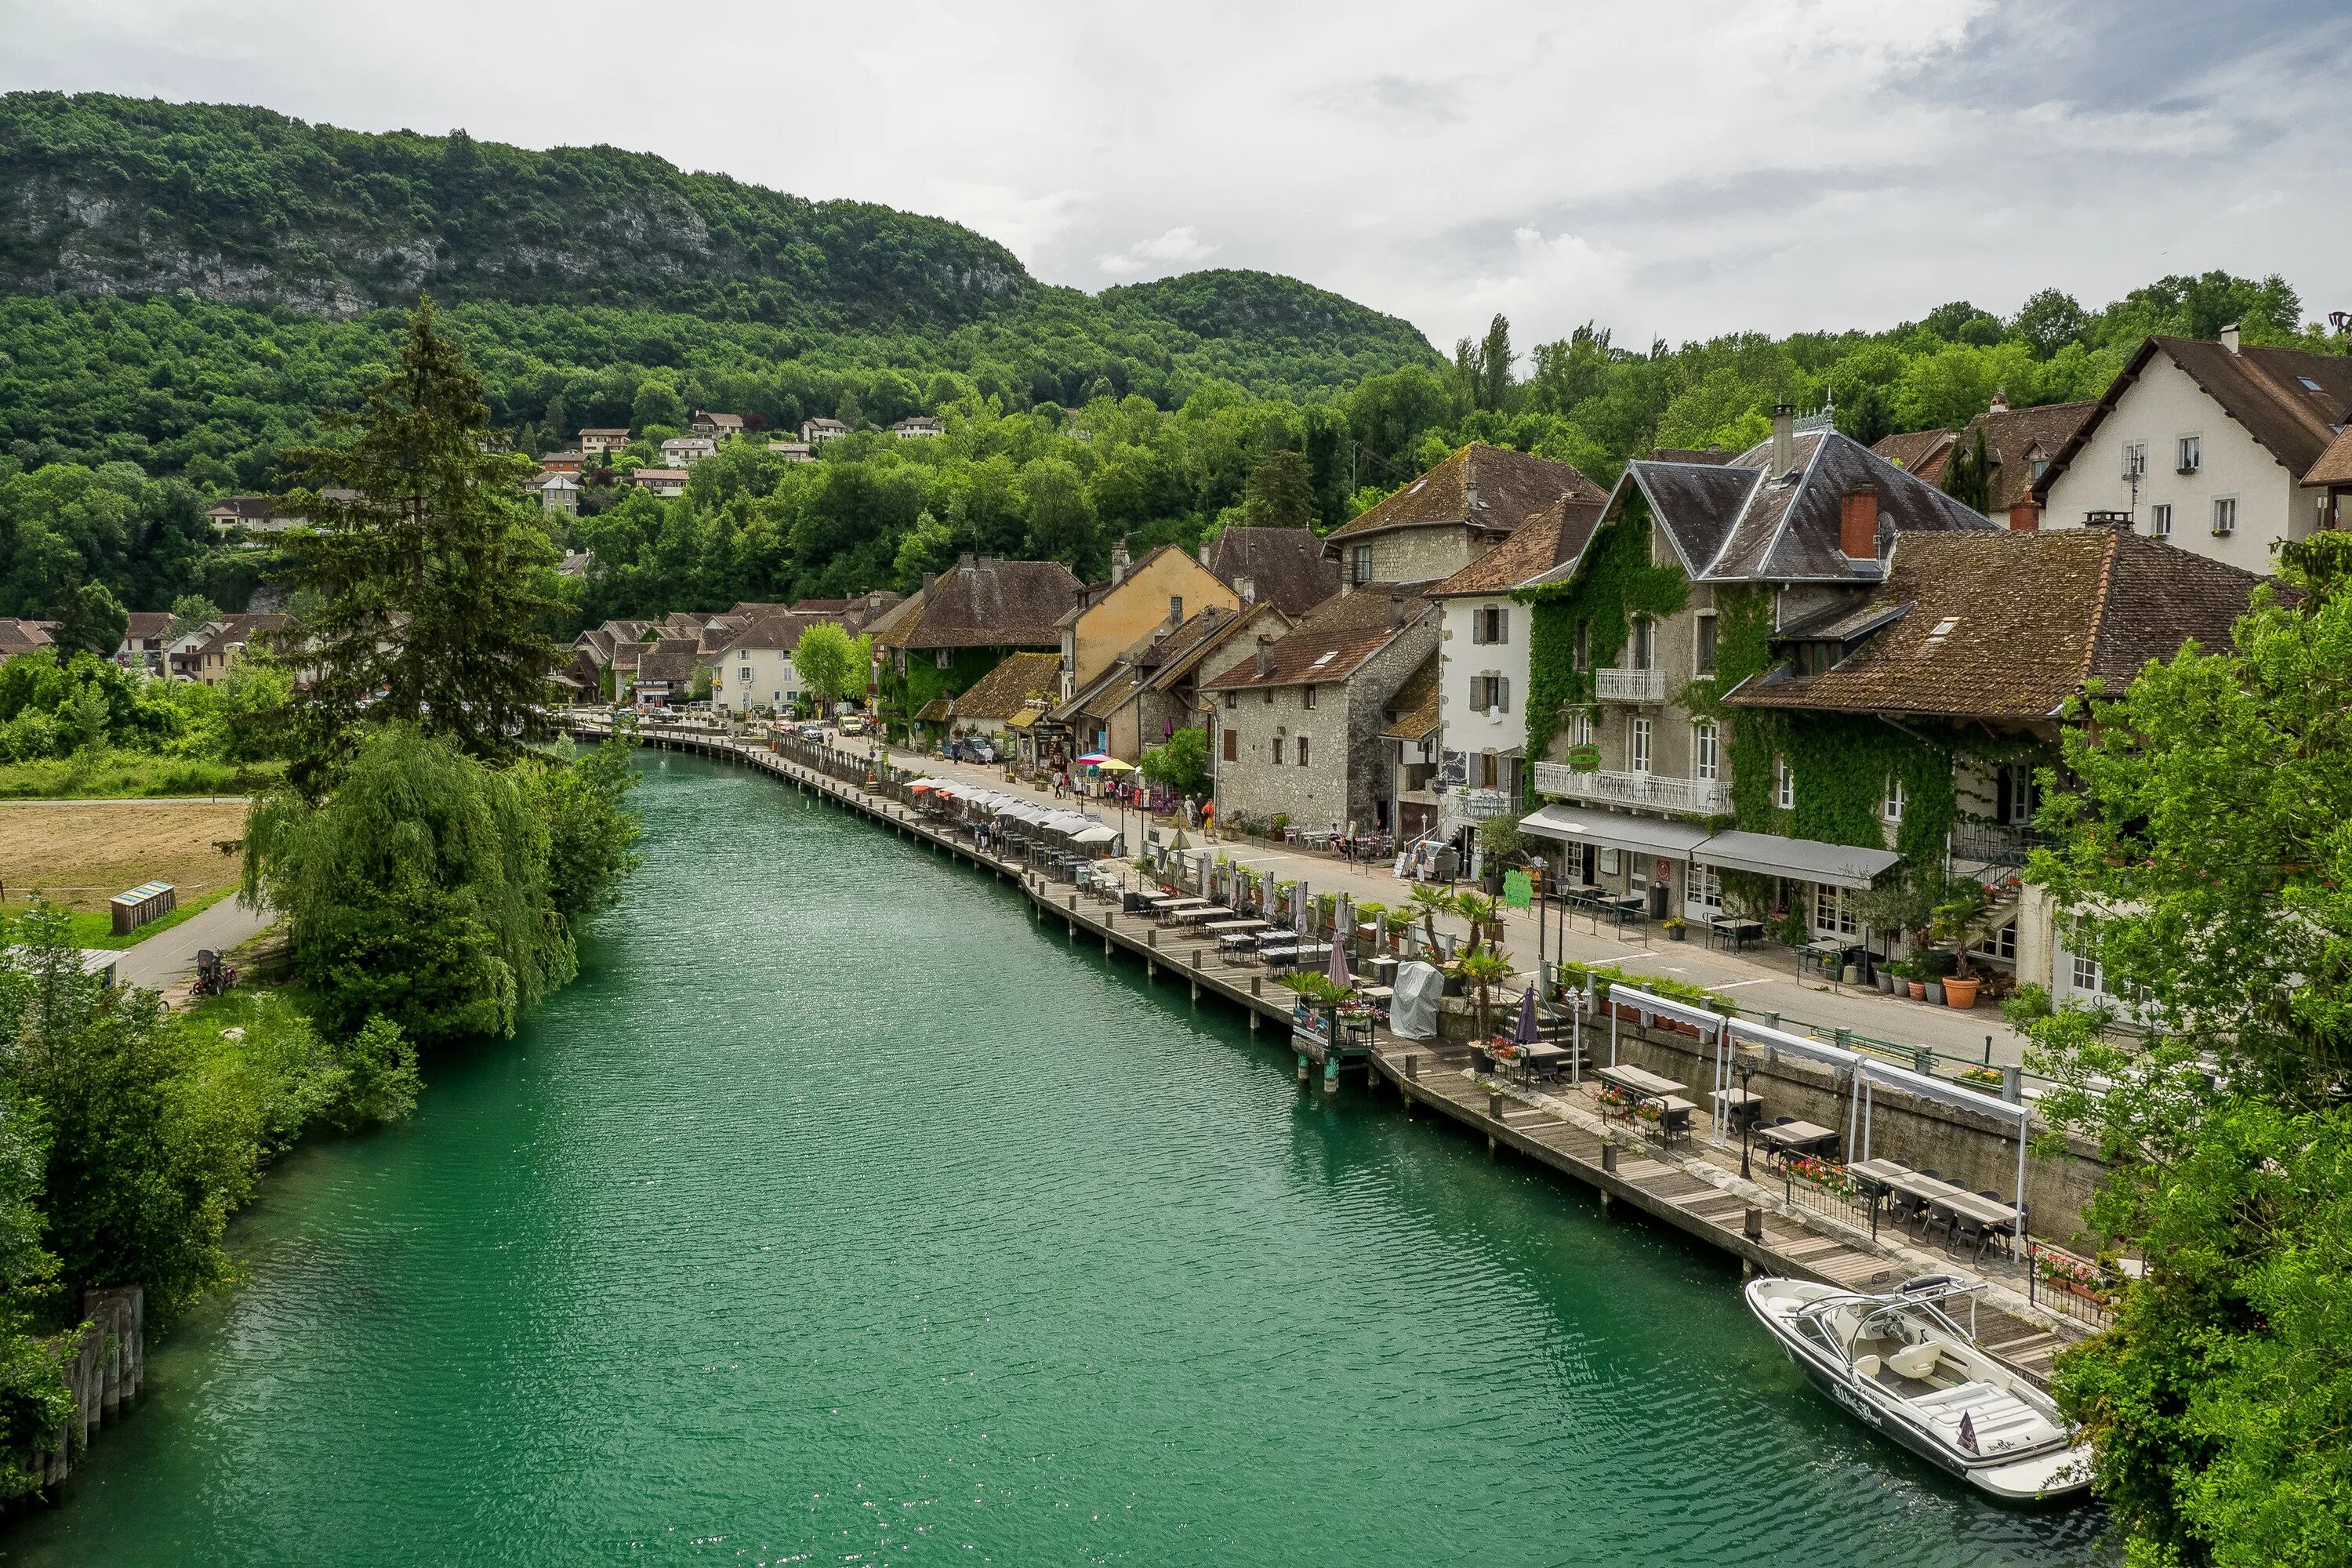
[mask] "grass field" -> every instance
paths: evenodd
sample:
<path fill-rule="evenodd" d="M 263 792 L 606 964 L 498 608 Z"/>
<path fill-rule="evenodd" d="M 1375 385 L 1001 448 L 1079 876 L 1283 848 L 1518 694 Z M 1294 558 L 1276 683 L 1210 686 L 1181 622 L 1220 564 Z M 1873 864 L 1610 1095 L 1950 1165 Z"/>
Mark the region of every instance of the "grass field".
<path fill-rule="evenodd" d="M 168 931 L 237 890 L 232 883 L 190 898 L 183 898 L 172 913 L 144 925 L 131 933 L 117 935 L 112 931 L 110 911 L 69 910 L 70 940 L 84 949 L 123 950 Z M 0 915 L 21 916 L 30 905 L 26 901 L 17 901 L 0 904 Z"/>
<path fill-rule="evenodd" d="M 278 763 L 236 764 L 201 759 L 170 758 L 138 752 L 110 752 L 96 756 L 0 765 L 0 799 L 104 799 L 224 795 L 243 796 L 257 793 L 278 781 L 282 770 Z"/>
<path fill-rule="evenodd" d="M 37 892 L 66 910 L 103 913 L 110 897 L 150 879 L 174 883 L 183 910 L 208 894 L 236 883 L 242 858 L 220 851 L 219 843 L 242 841 L 246 808 L 241 804 L 161 801 L 124 805 L 88 804 L 45 805 L 0 803 L 0 900 L 14 909 Z"/>

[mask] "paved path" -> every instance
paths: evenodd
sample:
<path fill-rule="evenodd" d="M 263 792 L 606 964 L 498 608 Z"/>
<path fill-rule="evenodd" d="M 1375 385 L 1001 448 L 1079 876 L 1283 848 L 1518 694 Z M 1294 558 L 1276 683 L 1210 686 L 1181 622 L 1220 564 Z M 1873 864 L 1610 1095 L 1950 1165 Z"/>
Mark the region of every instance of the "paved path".
<path fill-rule="evenodd" d="M 220 900 L 168 931 L 124 950 L 117 968 L 118 983 L 154 990 L 165 990 L 194 974 L 198 950 L 229 951 L 276 922 L 275 910 L 248 909 L 235 895 Z"/>
<path fill-rule="evenodd" d="M 1830 1029 L 1845 1028 L 1901 1046 L 1925 1045 L 1953 1059 L 2010 1067 L 2021 1063 L 2024 1042 L 1990 1005 L 1961 1012 L 1794 976 L 1792 956 L 1776 944 L 1738 953 L 1708 947 L 1695 929 L 1688 942 L 1670 942 L 1652 925 L 1647 947 L 1638 927 L 1621 934 L 1605 923 L 1596 934 L 1588 920 L 1572 916 L 1563 938 L 1559 908 L 1547 910 L 1547 932 L 1538 940 L 1535 911 L 1507 911 L 1506 947 L 1525 964 L 1534 954 L 1600 964 L 1623 964 L 1630 973 L 1664 975 L 1718 991 L 1750 1013 L 1778 1012 L 1789 1020 Z M 1238 863 L 1285 879 L 1305 879 L 1316 892 L 1339 893 L 1399 908 L 1409 899 L 1412 883 L 1393 877 L 1386 862 L 1372 868 L 1292 847 L 1224 839 L 1218 846 Z M 908 751 L 890 753 L 898 764 L 1051 801 L 1051 794 L 1025 784 L 1006 786 L 1002 769 L 946 763 Z M 1097 800 L 1072 802 L 1118 826 L 1118 808 Z M 1126 814 L 1131 846 L 1137 841 L 1139 813 Z M 1440 917 L 1440 930 L 1460 931 L 1461 925 Z M 861 758 L 866 752 L 853 742 L 844 752 Z M 1193 829 L 1187 836 L 1197 846 L 1202 837 Z"/>
<path fill-rule="evenodd" d="M 181 806 L 191 805 L 249 805 L 252 797 L 227 795 L 182 795 L 168 796 L 110 798 L 68 797 L 0 798 L 0 806 L 98 806 L 119 805 Z"/>

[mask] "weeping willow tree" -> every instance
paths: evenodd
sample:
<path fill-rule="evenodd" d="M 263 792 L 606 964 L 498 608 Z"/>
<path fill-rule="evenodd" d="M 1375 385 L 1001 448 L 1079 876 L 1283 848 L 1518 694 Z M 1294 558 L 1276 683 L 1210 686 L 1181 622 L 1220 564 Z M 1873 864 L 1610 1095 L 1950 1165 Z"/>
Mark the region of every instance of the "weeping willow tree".
<path fill-rule="evenodd" d="M 481 1034 L 509 1035 L 520 1014 L 575 973 L 575 949 L 565 916 L 555 903 L 548 782 L 531 768 L 493 770 L 444 740 L 402 726 L 363 731 L 331 796 L 315 807 L 290 791 L 259 801 L 248 819 L 243 891 L 280 910 L 290 930 L 298 973 L 316 996 L 320 1022 L 339 1033 L 356 1033 L 372 1016 L 388 1019 L 422 1045 Z"/>

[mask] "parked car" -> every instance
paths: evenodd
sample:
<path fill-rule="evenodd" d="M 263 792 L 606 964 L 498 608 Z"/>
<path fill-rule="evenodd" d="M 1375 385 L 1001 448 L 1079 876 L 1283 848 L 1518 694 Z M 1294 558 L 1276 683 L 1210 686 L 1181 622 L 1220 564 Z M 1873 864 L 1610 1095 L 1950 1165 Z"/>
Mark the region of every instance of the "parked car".
<path fill-rule="evenodd" d="M 862 715 L 851 714 L 839 719 L 838 732 L 844 736 L 859 735 L 867 732 L 867 721 Z"/>

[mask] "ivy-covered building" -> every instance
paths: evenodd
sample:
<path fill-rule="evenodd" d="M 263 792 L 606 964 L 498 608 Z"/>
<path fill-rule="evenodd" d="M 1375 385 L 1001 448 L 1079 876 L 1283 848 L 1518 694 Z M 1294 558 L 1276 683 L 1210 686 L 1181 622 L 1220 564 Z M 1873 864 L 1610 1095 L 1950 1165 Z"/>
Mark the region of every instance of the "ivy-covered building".
<path fill-rule="evenodd" d="M 1079 603 L 1084 584 L 1059 562 L 1007 560 L 967 554 L 948 573 L 926 574 L 920 589 L 868 626 L 881 666 L 881 710 L 904 724 L 935 699 L 964 692 L 1012 651 L 1060 651 L 1063 640 L 1058 620 Z"/>
<path fill-rule="evenodd" d="M 2020 879 L 2033 840 L 2036 778 L 2061 765 L 2060 730 L 2091 682 L 2119 691 L 2150 661 L 2170 659 L 2187 643 L 2223 647 L 2263 578 L 2136 534 L 2125 526 L 2070 531 L 1897 534 L 1885 581 L 1853 605 L 1783 625 L 1768 637 L 1767 668 L 1726 690 L 1722 702 L 1759 752 L 1799 759 L 1787 826 L 1857 843 L 1883 837 L 1913 858 L 1991 889 L 1988 908 L 1970 923 L 1975 961 L 2050 989 L 2054 998 L 2109 1002 L 2097 962 L 2069 949 L 2044 895 Z"/>
<path fill-rule="evenodd" d="M 1777 736 L 1759 711 L 1727 707 L 1722 695 L 1771 665 L 1775 633 L 1802 624 L 1843 628 L 1869 604 L 1909 534 L 1997 531 L 1987 518 L 1817 420 L 1801 428 L 1783 408 L 1770 439 L 1726 461 L 1647 460 L 1628 464 L 1576 558 L 1516 587 L 1511 597 L 1528 610 L 1528 675 L 1525 721 L 1533 795 L 1552 801 L 1522 819 L 1522 830 L 1560 843 L 1565 882 L 1643 896 L 1656 913 L 1701 920 L 1725 912 L 1728 901 L 1754 913 L 1793 912 L 1822 935 L 1854 937 L 1861 924 L 1853 899 L 1902 858 L 1941 858 L 1944 844 L 1910 826 L 1889 831 L 1870 807 L 1852 808 L 1849 773 L 1884 773 L 1877 762 L 1855 763 L 1849 737 L 1823 734 L 1819 744 Z"/>

